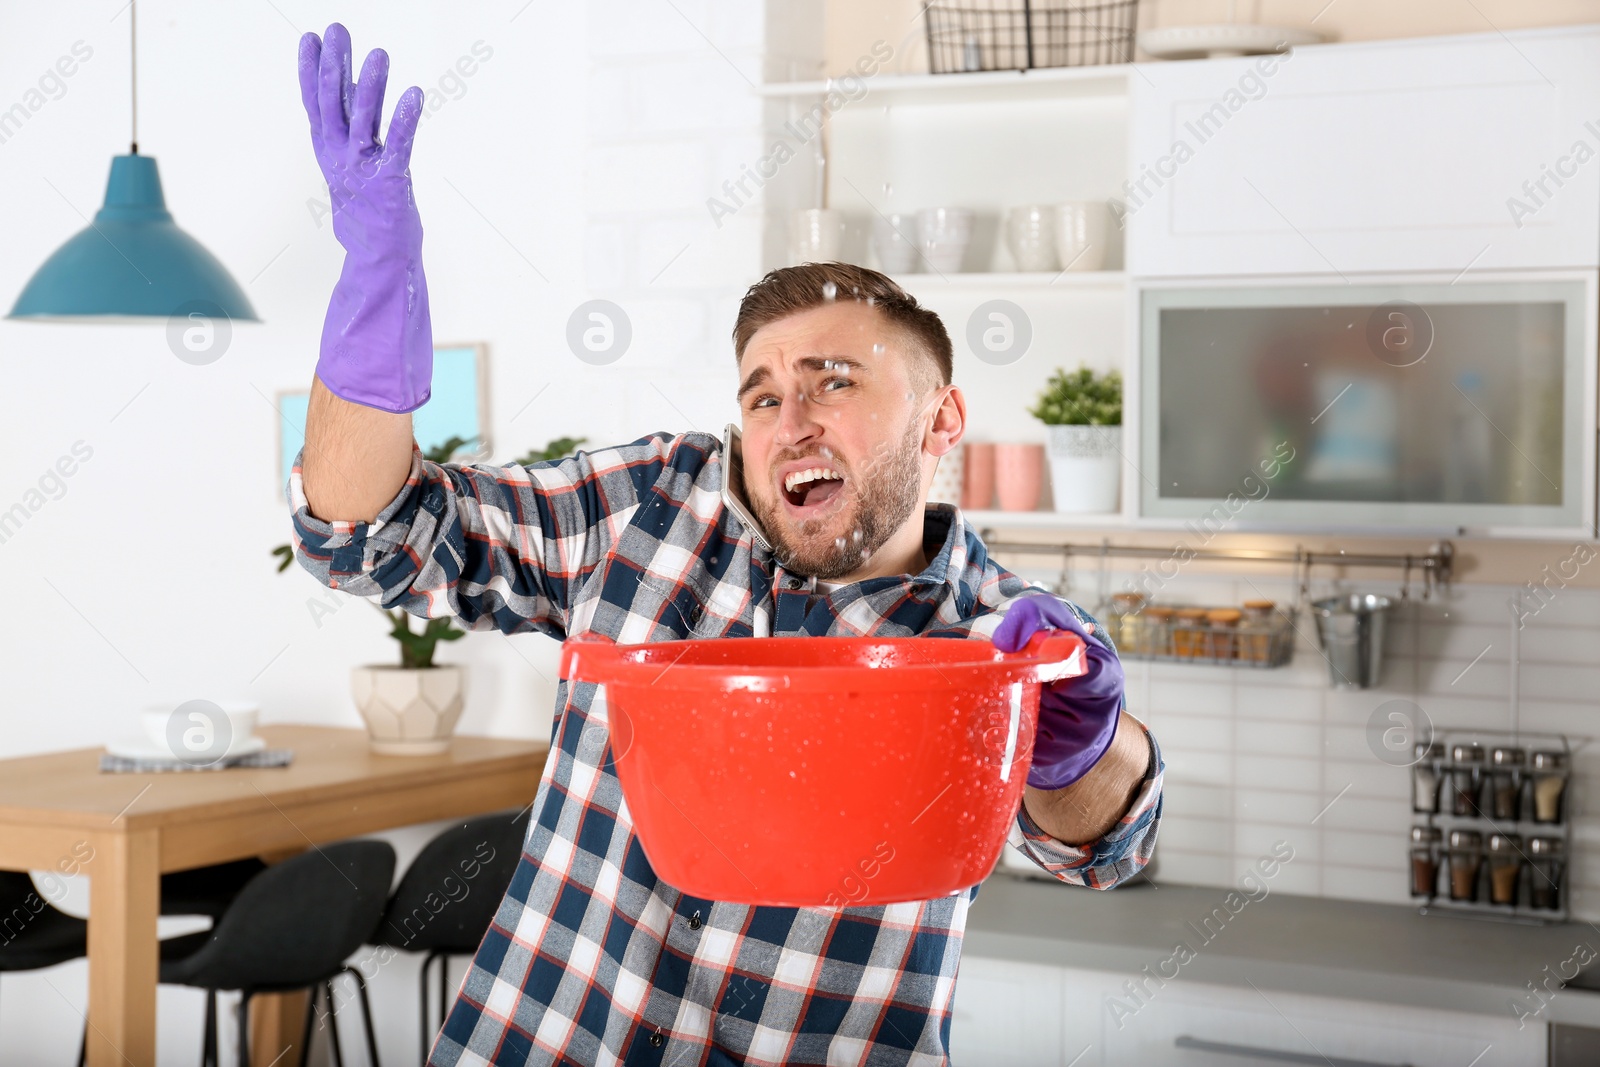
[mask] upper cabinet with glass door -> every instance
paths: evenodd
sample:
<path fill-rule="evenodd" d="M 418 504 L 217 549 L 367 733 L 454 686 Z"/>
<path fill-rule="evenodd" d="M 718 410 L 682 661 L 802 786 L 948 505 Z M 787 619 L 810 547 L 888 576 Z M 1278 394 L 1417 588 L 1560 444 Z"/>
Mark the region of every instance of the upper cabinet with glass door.
<path fill-rule="evenodd" d="M 1582 533 L 1594 514 L 1594 274 L 1588 274 L 1504 275 L 1469 281 L 1384 280 L 1355 284 L 1328 276 L 1312 284 L 1165 284 L 1140 290 L 1141 510 L 1144 517 L 1259 528 L 1292 527 Z"/>
<path fill-rule="evenodd" d="M 1460 36 L 1304 47 L 1284 56 L 1140 65 L 1131 82 L 1130 176 L 1122 195 L 1127 204 L 1127 268 L 1135 276 L 1191 276 L 1431 271 L 1446 272 L 1593 267 L 1600 263 L 1600 25 Z"/>

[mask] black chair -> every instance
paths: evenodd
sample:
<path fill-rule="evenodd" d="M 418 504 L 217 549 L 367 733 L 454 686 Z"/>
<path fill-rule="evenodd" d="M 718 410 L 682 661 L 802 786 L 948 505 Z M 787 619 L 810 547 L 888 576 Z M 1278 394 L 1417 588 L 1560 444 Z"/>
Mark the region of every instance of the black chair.
<path fill-rule="evenodd" d="M 364 979 L 344 961 L 370 939 L 383 912 L 395 865 L 395 854 L 387 842 L 351 841 L 321 847 L 264 869 L 244 886 L 211 930 L 163 941 L 159 981 L 206 990 L 205 1064 L 219 1064 L 216 1014 L 218 990 L 240 990 L 238 1064 L 248 1067 L 249 1002 L 255 994 L 310 989 L 302 1046 L 302 1065 L 308 1052 L 320 989 L 333 1011 L 333 978 L 350 973 L 359 992 L 368 1054 L 374 1067 L 379 1063 Z M 343 1063 L 336 1027 L 329 1025 L 336 1063 Z"/>
<path fill-rule="evenodd" d="M 188 870 L 170 872 L 161 876 L 160 899 L 160 914 L 168 916 L 191 915 L 207 916 L 214 921 L 220 918 L 228 906 L 249 881 L 268 868 L 262 860 L 253 858 Z"/>
<path fill-rule="evenodd" d="M 518 862 L 527 825 L 525 810 L 472 818 L 438 835 L 421 850 L 402 878 L 375 933 L 373 944 L 405 951 L 426 953 L 419 978 L 422 1061 L 427 1062 L 430 1044 L 428 992 L 428 970 L 437 962 L 439 1023 L 441 1029 L 448 1009 L 448 957 L 475 954 L 506 892 Z"/>
<path fill-rule="evenodd" d="M 87 955 L 87 922 L 57 909 L 40 893 L 26 871 L 0 871 L 0 973 L 40 970 Z M 170 874 L 162 877 L 161 913 L 171 915 L 217 915 L 240 884 L 239 875 L 259 860 L 248 861 Z M 80 1044 L 79 1063 L 83 1063 L 84 1049 Z"/>
<path fill-rule="evenodd" d="M 87 949 L 85 921 L 60 911 L 38 892 L 28 873 L 20 871 L 0 871 L 0 973 L 38 970 L 84 956 Z"/>

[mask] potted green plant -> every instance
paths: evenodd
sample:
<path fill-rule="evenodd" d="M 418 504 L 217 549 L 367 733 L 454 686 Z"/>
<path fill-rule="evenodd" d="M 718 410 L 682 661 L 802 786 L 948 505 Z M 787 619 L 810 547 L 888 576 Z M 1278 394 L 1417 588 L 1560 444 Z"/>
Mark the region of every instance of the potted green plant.
<path fill-rule="evenodd" d="M 389 610 L 373 605 L 388 620 L 391 635 L 400 646 L 400 664 L 358 666 L 352 669 L 352 694 L 369 732 L 372 750 L 381 754 L 427 755 L 445 751 L 464 706 L 464 670 L 459 666 L 433 662 L 439 643 L 458 640 L 467 635 L 448 618 L 419 620 L 420 626 L 413 630 L 410 614 L 402 609 Z M 586 440 L 562 437 L 549 442 L 543 449 L 535 449 L 514 462 L 525 465 L 538 460 L 560 459 Z M 476 438 L 451 437 L 437 446 L 422 451 L 425 458 L 436 463 L 446 463 Z M 286 570 L 294 561 L 293 547 L 285 543 L 272 550 L 280 560 L 278 572 Z"/>
<path fill-rule="evenodd" d="M 1117 511 L 1121 475 L 1122 435 L 1122 376 L 1117 370 L 1099 374 L 1082 365 L 1075 373 L 1059 368 L 1051 377 L 1029 413 L 1046 425 L 1049 434 L 1048 449 L 1055 510 L 1064 513 L 1104 513 Z"/>
<path fill-rule="evenodd" d="M 569 437 L 562 437 L 553 440 L 541 449 L 533 449 L 513 462 L 526 466 L 536 462 L 559 460 L 574 452 L 579 446 L 587 441 L 586 437 L 573 438 Z"/>
<path fill-rule="evenodd" d="M 418 629 L 411 628 L 411 616 L 402 609 L 389 610 L 373 605 L 387 619 L 391 635 L 400 646 L 400 664 L 358 666 L 352 669 L 352 695 L 368 730 L 371 748 L 379 754 L 424 755 L 445 751 L 464 707 L 464 671 L 460 666 L 435 664 L 434 656 L 440 642 L 458 640 L 467 635 L 447 618 L 423 619 Z M 452 437 L 423 453 L 426 459 L 439 463 L 448 462 L 474 438 Z M 277 570 L 282 573 L 295 561 L 292 547 L 286 543 L 271 550 L 280 560 Z"/>

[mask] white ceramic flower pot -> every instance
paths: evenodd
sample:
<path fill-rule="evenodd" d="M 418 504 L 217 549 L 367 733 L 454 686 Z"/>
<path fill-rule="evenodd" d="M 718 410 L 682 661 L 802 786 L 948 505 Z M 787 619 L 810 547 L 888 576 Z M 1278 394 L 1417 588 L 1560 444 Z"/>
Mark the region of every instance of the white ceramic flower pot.
<path fill-rule="evenodd" d="M 445 752 L 464 705 L 464 672 L 460 666 L 438 666 L 421 670 L 386 666 L 365 666 L 352 669 L 352 692 L 356 705 L 366 723 L 373 752 L 389 755 L 428 755 Z"/>
<path fill-rule="evenodd" d="M 1056 425 L 1047 427 L 1049 435 L 1048 451 L 1055 511 L 1063 513 L 1108 513 L 1117 511 L 1121 473 L 1121 426 Z"/>

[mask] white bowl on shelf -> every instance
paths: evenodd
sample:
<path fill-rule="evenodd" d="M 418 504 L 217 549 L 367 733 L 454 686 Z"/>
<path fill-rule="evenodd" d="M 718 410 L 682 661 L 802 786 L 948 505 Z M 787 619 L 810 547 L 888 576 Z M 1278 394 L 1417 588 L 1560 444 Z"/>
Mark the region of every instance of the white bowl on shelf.
<path fill-rule="evenodd" d="M 1324 40 L 1323 35 L 1313 30 L 1277 26 L 1225 23 L 1210 25 L 1164 27 L 1142 31 L 1138 35 L 1139 46 L 1149 55 L 1161 59 L 1221 58 L 1284 52 L 1298 46 L 1319 43 Z"/>

